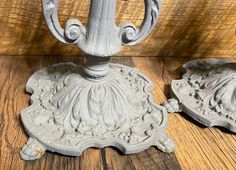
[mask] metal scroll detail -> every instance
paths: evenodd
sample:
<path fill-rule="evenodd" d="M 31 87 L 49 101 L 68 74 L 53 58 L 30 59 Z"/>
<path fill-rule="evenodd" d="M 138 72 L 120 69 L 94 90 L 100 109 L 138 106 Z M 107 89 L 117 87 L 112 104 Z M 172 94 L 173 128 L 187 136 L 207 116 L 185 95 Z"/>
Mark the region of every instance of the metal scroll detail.
<path fill-rule="evenodd" d="M 67 21 L 65 29 L 61 28 L 58 18 L 58 0 L 43 0 L 43 6 L 45 19 L 48 26 L 53 35 L 59 40 L 64 43 L 69 44 L 75 44 L 79 47 L 86 53 L 91 55 L 95 54 L 99 56 L 101 54 L 98 52 L 94 52 L 94 50 L 89 50 L 87 49 L 91 43 L 90 39 L 87 38 L 86 29 L 78 19 L 70 19 Z M 127 45 L 135 45 L 137 44 L 147 37 L 154 27 L 158 19 L 160 13 L 160 9 L 162 5 L 162 0 L 145 0 L 145 14 L 144 19 L 140 27 L 141 28 L 136 28 L 133 24 L 129 22 L 122 25 L 117 33 L 114 31 L 116 26 L 114 25 L 108 26 L 113 28 L 109 28 L 114 37 L 118 37 L 112 40 L 121 42 L 113 42 L 107 41 L 113 44 L 117 44 L 112 48 L 111 52 L 107 52 L 107 54 L 102 53 L 101 56 L 108 56 L 116 53 L 121 49 L 118 44 Z M 110 2 L 104 2 L 104 9 L 108 8 L 114 10 L 115 8 L 111 7 L 117 2 L 114 1 Z M 115 18 L 103 17 L 105 18 L 100 18 L 99 22 L 104 19 L 112 20 Z M 96 13 L 96 9 L 92 6 L 91 13 Z M 106 50 L 104 51 L 109 51 L 109 49 L 103 45 Z M 95 8 L 101 8 L 99 5 Z M 111 12 L 114 13 L 115 11 Z"/>
<path fill-rule="evenodd" d="M 122 26 L 121 25 L 121 29 L 122 41 L 123 45 L 135 45 L 139 43 L 148 36 L 153 29 L 157 21 L 160 14 L 160 10 L 162 5 L 162 0 L 145 0 L 145 14 L 144 19 L 141 25 L 140 29 L 136 28 L 133 23 L 127 23 Z"/>
<path fill-rule="evenodd" d="M 78 43 L 78 41 L 84 38 L 86 33 L 86 30 L 79 20 L 75 19 L 69 19 L 66 24 L 65 29 L 63 29 L 60 25 L 58 18 L 58 0 L 44 0 L 42 1 L 43 5 L 43 10 L 46 22 L 48 26 L 48 27 L 54 36 L 60 41 L 67 44 L 74 44 Z"/>
<path fill-rule="evenodd" d="M 72 156 L 79 156 L 86 148 L 93 147 L 103 148 L 107 146 L 111 146 L 116 147 L 126 154 L 136 153 L 145 150 L 151 146 L 155 146 L 164 152 L 172 152 L 175 147 L 175 143 L 166 135 L 167 123 L 167 112 L 165 108 L 154 103 L 151 93 L 153 86 L 152 82 L 138 70 L 127 66 L 116 64 L 108 64 L 111 55 L 118 53 L 122 45 L 134 45 L 143 40 L 152 30 L 156 22 L 160 12 L 161 0 L 145 0 L 145 15 L 143 23 L 139 30 L 131 24 L 126 24 L 118 28 L 115 21 L 116 4 L 116 0 L 91 0 L 88 23 L 85 28 L 78 19 L 69 19 L 66 24 L 65 29 L 60 26 L 58 18 L 58 0 L 43 0 L 43 9 L 46 22 L 50 30 L 55 37 L 62 42 L 68 44 L 76 44 L 86 55 L 86 60 L 83 66 L 78 66 L 71 63 L 58 64 L 38 71 L 32 75 L 27 84 L 26 88 L 28 92 L 32 93 L 31 100 L 31 106 L 21 111 L 21 118 L 25 128 L 30 138 L 22 149 L 21 154 L 22 159 L 29 160 L 39 159 L 44 154 L 46 150 Z"/>

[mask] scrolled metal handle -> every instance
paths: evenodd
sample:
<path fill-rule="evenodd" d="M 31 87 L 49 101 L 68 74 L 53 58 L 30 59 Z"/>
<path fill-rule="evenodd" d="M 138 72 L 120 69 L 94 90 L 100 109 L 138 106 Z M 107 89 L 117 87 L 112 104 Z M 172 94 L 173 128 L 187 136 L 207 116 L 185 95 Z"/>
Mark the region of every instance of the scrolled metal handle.
<path fill-rule="evenodd" d="M 140 27 L 140 29 L 136 28 L 132 23 L 127 23 L 122 26 L 121 26 L 120 30 L 121 28 L 120 35 L 121 33 L 122 43 L 124 45 L 135 45 L 137 44 L 147 37 L 153 29 L 157 21 L 160 14 L 160 10 L 162 5 L 162 0 L 145 0 L 145 14 L 144 19 Z"/>
<path fill-rule="evenodd" d="M 60 25 L 58 18 L 58 0 L 42 0 L 44 16 L 46 21 L 46 23 L 49 29 L 56 38 L 60 41 L 67 44 L 74 44 L 79 43 L 80 40 L 85 37 L 86 31 L 86 29 L 79 20 L 75 19 L 69 19 L 66 24 L 65 29 L 63 29 Z"/>

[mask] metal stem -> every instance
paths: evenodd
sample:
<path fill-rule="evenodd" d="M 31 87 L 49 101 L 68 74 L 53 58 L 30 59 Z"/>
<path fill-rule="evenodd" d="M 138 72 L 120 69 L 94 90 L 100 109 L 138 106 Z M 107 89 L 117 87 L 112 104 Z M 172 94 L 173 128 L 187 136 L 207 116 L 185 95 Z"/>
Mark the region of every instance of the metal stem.
<path fill-rule="evenodd" d="M 91 56 L 87 55 L 85 58 L 84 69 L 87 78 L 88 78 L 92 80 L 101 80 L 105 78 L 108 75 L 109 71 L 109 66 L 108 62 L 110 59 L 110 57 L 103 57 Z"/>

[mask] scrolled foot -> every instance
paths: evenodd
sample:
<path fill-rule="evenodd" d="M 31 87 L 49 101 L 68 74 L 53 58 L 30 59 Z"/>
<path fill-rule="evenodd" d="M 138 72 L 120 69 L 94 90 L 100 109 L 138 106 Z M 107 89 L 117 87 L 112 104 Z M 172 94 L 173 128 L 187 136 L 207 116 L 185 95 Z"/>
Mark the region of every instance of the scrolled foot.
<path fill-rule="evenodd" d="M 166 136 L 164 137 L 158 141 L 157 145 L 156 145 L 161 151 L 169 153 L 174 151 L 175 149 L 175 144 L 172 139 Z"/>
<path fill-rule="evenodd" d="M 29 138 L 27 142 L 23 147 L 20 153 L 21 158 L 24 160 L 34 160 L 38 159 L 42 157 L 46 150 L 44 146 L 40 143 L 39 143 L 37 139 L 33 138 Z"/>
<path fill-rule="evenodd" d="M 171 99 L 170 99 L 162 103 L 162 105 L 168 110 L 166 111 L 170 113 L 171 112 L 181 112 L 182 111 L 180 106 L 178 100 L 177 100 L 173 98 Z"/>

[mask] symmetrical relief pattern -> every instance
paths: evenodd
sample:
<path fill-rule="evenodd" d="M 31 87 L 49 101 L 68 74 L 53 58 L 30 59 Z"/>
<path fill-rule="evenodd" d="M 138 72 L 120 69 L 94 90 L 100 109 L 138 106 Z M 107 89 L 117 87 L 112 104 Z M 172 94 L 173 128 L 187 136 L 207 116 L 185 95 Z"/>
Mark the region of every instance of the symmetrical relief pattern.
<path fill-rule="evenodd" d="M 37 159 L 41 157 L 45 150 L 61 153 L 66 155 L 79 156 L 83 150 L 89 147 L 96 147 L 115 146 L 125 153 L 136 153 L 152 146 L 156 146 L 161 150 L 165 152 L 169 152 L 173 151 L 175 146 L 170 138 L 166 136 L 167 116 L 166 108 L 153 103 L 150 91 L 152 87 L 152 83 L 146 77 L 136 70 L 122 65 L 113 64 L 107 65 L 110 56 L 119 52 L 122 44 L 127 45 L 133 45 L 141 41 L 150 33 L 154 26 L 159 15 L 162 0 L 145 0 L 145 17 L 140 29 L 136 29 L 131 23 L 117 28 L 115 20 L 116 0 L 91 0 L 88 24 L 85 28 L 78 19 L 69 19 L 66 24 L 65 29 L 60 26 L 57 14 L 59 0 L 43 0 L 43 9 L 46 22 L 53 35 L 59 40 L 64 43 L 76 44 L 87 56 L 84 68 L 69 63 L 55 65 L 37 72 L 30 78 L 27 84 L 27 91 L 32 93 L 31 101 L 32 105 L 28 108 L 23 110 L 21 117 L 26 130 L 31 138 L 23 148 L 21 155 L 23 159 L 30 160 Z"/>
<path fill-rule="evenodd" d="M 127 23 L 118 28 L 116 25 L 115 20 L 116 0 L 92 0 L 91 3 L 88 24 L 85 28 L 78 19 L 69 19 L 64 30 L 60 25 L 58 19 L 57 11 L 59 0 L 42 0 L 43 2 L 44 15 L 48 26 L 53 35 L 59 40 L 64 43 L 69 43 L 76 44 L 81 50 L 87 54 L 95 56 L 103 57 L 110 56 L 119 52 L 122 45 L 134 45 L 140 42 L 147 37 L 154 27 L 156 23 L 160 13 L 160 9 L 162 4 L 162 0 L 144 0 L 145 4 L 145 14 L 143 22 L 140 29 L 136 28 L 132 23 Z"/>
<path fill-rule="evenodd" d="M 114 64 L 110 64 L 110 74 L 103 80 L 99 82 L 88 80 L 83 76 L 83 70 L 78 66 L 71 64 L 58 64 L 47 69 L 43 69 L 35 73 L 29 80 L 27 84 L 27 91 L 33 94 L 31 98 L 32 104 L 30 107 L 22 111 L 22 120 L 27 130 L 30 137 L 35 138 L 36 144 L 32 146 L 37 146 L 40 142 L 43 147 L 51 151 L 55 151 L 63 154 L 79 156 L 83 150 L 89 147 L 104 147 L 110 145 L 118 148 L 125 153 L 132 153 L 144 150 L 153 145 L 166 152 L 171 152 L 174 148 L 173 142 L 166 136 L 167 114 L 165 108 L 154 104 L 151 97 L 150 92 L 152 85 L 149 80 L 136 70 L 125 66 Z M 27 144 L 23 149 L 24 157 L 22 158 L 27 158 L 27 154 L 29 149 Z M 34 149 L 38 151 L 38 146 Z M 33 155 L 30 155 L 31 160 Z M 35 156 L 35 159 L 39 158 Z"/>
<path fill-rule="evenodd" d="M 186 72 L 183 76 L 183 80 L 176 80 L 172 82 L 172 91 L 175 97 L 177 98 L 181 105 L 180 110 L 182 109 L 183 111 L 191 116 L 195 119 L 207 126 L 223 126 L 236 133 L 236 63 L 228 63 L 224 61 L 220 60 L 195 60 L 182 65 Z M 175 106 L 172 101 L 165 103 L 165 104 L 170 111 L 170 105 Z"/>

